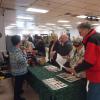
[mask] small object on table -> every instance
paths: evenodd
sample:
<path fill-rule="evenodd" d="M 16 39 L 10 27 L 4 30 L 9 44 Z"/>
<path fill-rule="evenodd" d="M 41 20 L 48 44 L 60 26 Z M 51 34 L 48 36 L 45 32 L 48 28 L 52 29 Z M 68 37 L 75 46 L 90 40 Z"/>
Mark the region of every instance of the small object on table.
<path fill-rule="evenodd" d="M 5 77 L 4 76 L 0 76 L 0 80 L 3 80 Z"/>
<path fill-rule="evenodd" d="M 37 57 L 37 62 L 41 65 L 45 65 L 46 62 L 45 57 Z"/>

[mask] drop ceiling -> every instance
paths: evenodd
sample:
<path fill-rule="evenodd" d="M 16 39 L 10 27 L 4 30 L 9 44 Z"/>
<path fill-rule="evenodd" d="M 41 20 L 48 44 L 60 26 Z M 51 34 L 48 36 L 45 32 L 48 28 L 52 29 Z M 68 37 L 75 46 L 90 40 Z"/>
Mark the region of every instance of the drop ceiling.
<path fill-rule="evenodd" d="M 100 16 L 100 8 L 99 10 L 100 4 L 100 0 L 0 0 L 0 6 L 1 8 L 5 8 L 5 25 L 9 25 L 10 23 L 14 23 L 16 20 L 16 16 L 19 15 L 30 16 L 34 17 L 35 20 L 32 22 L 35 23 L 37 25 L 45 25 L 47 23 L 53 23 L 57 25 L 57 26 L 61 26 L 63 24 L 61 23 L 56 22 L 59 20 L 69 20 L 70 22 L 66 24 L 69 24 L 73 26 L 74 26 L 78 25 L 75 23 L 80 22 L 86 21 L 83 19 L 76 18 L 77 15 L 87 15 Z M 45 9 L 49 10 L 49 12 L 44 14 L 33 13 L 31 12 L 26 12 L 26 10 L 28 7 L 32 7 Z"/>

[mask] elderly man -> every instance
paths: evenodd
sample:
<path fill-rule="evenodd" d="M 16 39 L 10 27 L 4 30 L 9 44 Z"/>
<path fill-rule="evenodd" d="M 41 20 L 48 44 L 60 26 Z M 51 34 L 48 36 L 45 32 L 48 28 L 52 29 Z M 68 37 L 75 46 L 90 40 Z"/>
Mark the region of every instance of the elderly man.
<path fill-rule="evenodd" d="M 60 38 L 59 39 L 59 44 L 57 48 L 57 53 L 58 53 L 62 56 L 67 56 L 70 52 L 72 49 L 72 44 L 70 40 L 69 41 L 69 36 L 66 34 L 62 34 Z"/>
<path fill-rule="evenodd" d="M 67 59 L 65 58 L 67 58 L 69 54 L 72 49 L 72 44 L 70 40 L 69 41 L 69 36 L 66 34 L 62 34 L 60 38 L 59 37 L 59 42 L 57 44 L 55 48 L 55 51 L 52 52 L 60 54 L 63 58 Z M 63 65 L 66 67 L 70 66 L 69 65 L 69 62 L 67 62 Z"/>
<path fill-rule="evenodd" d="M 87 100 L 100 100 L 100 34 L 99 34 L 94 30 L 96 29 L 92 29 L 91 25 L 88 23 L 81 23 L 78 27 L 78 28 L 80 35 L 84 38 L 83 41 L 83 42 L 85 46 L 85 50 L 84 61 L 80 64 L 76 66 L 75 67 L 74 69 L 68 68 L 65 69 L 70 72 L 75 74 L 76 73 L 80 72 L 81 71 L 86 71 L 86 76 L 89 81 L 90 81 L 89 88 L 87 95 Z"/>

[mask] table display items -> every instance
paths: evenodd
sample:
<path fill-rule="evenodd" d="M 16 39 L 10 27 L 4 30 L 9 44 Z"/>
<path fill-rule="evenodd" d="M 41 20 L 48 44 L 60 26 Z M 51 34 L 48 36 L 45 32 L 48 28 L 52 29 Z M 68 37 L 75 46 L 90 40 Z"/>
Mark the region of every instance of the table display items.
<path fill-rule="evenodd" d="M 48 78 L 50 79 L 46 79 L 42 81 L 47 85 L 53 90 L 57 90 L 68 86 L 68 85 L 55 78 Z"/>
<path fill-rule="evenodd" d="M 72 75 L 67 73 L 63 72 L 65 73 L 61 73 L 57 75 L 57 76 L 66 80 L 69 76 L 70 76 Z"/>
<path fill-rule="evenodd" d="M 40 65 L 45 65 L 46 61 L 45 57 L 36 57 L 37 61 Z"/>
<path fill-rule="evenodd" d="M 66 81 L 70 82 L 74 82 L 81 79 L 78 75 L 74 75 L 66 73 L 60 73 L 62 74 L 58 74 L 57 76 L 65 80 Z"/>
<path fill-rule="evenodd" d="M 52 65 L 47 65 L 49 66 L 44 66 L 44 69 L 45 67 L 48 71 L 55 72 L 61 71 L 62 70 L 57 67 Z"/>

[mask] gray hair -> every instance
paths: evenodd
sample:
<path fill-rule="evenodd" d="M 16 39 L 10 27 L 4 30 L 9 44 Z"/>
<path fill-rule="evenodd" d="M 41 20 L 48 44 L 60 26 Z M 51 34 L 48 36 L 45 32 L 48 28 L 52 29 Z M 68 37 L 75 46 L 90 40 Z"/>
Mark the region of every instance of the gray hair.
<path fill-rule="evenodd" d="M 79 24 L 77 28 L 80 29 L 91 29 L 92 27 L 90 23 L 88 22 L 83 23 Z"/>

